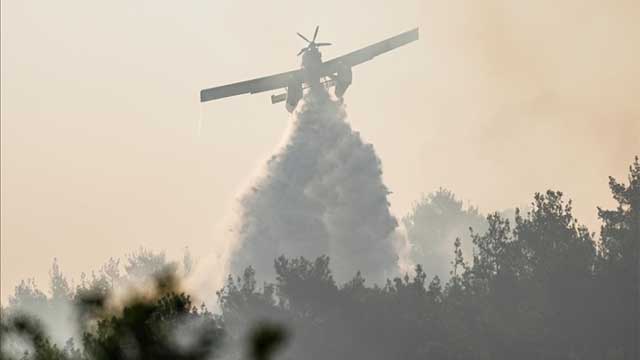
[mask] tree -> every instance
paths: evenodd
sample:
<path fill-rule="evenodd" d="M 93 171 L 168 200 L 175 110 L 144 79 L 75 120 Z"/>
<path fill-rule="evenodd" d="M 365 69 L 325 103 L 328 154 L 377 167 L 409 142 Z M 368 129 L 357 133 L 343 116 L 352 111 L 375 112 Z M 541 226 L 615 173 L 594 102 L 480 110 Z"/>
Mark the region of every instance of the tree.
<path fill-rule="evenodd" d="M 483 233 L 487 226 L 485 219 L 479 214 L 478 209 L 472 206 L 464 208 L 462 201 L 458 200 L 451 191 L 441 188 L 439 190 L 423 197 L 413 208 L 409 214 L 402 219 L 411 248 L 410 257 L 415 264 L 421 264 L 427 274 L 436 275 L 444 279 L 448 278 L 451 258 L 449 248 L 456 238 L 460 239 L 462 249 L 466 252 L 470 252 L 472 247 L 469 228 Z"/>
<path fill-rule="evenodd" d="M 50 288 L 51 296 L 53 301 L 70 301 L 72 297 L 72 290 L 63 274 L 61 273 L 57 258 L 54 258 L 53 264 L 51 269 L 49 273 L 50 281 Z"/>
<path fill-rule="evenodd" d="M 286 306 L 299 316 L 305 318 L 312 318 L 319 313 L 325 312 L 325 308 L 334 306 L 338 290 L 329 267 L 329 258 L 326 256 L 320 256 L 313 262 L 302 257 L 290 259 L 281 255 L 274 263 L 276 274 L 278 296 L 282 299 L 286 299 Z"/>
<path fill-rule="evenodd" d="M 136 251 L 127 255 L 127 263 L 124 265 L 126 273 L 131 280 L 139 280 L 151 277 L 162 271 L 168 265 L 165 254 L 163 252 L 159 253 L 155 253 L 147 249 L 141 247 Z"/>
<path fill-rule="evenodd" d="M 625 359 L 638 359 L 640 355 L 638 347 L 640 340 L 639 322 L 640 316 L 640 284 L 640 164 L 637 155 L 629 170 L 628 185 L 618 182 L 615 178 L 609 177 L 609 186 L 614 199 L 618 204 L 616 208 L 611 210 L 598 209 L 598 215 L 603 222 L 600 233 L 599 254 L 599 287 L 605 291 L 599 304 L 599 309 L 607 308 L 611 310 L 607 314 L 601 314 L 603 322 L 609 324 L 620 341 L 618 345 L 622 348 Z"/>
<path fill-rule="evenodd" d="M 22 280 L 19 285 L 15 287 L 14 295 L 9 297 L 9 304 L 11 308 L 21 308 L 19 309 L 31 308 L 44 307 L 47 301 L 47 298 L 46 294 L 39 290 L 33 278 L 25 280 Z"/>
<path fill-rule="evenodd" d="M 43 324 L 35 317 L 23 314 L 3 314 L 0 323 L 0 357 L 7 360 L 22 359 L 47 360 L 64 360 L 68 359 L 67 354 L 50 341 L 43 328 Z M 16 353 L 21 351 L 22 354 Z"/>
<path fill-rule="evenodd" d="M 204 308 L 199 309 L 193 306 L 191 297 L 183 293 L 168 292 L 156 298 L 150 299 L 139 298 L 127 303 L 120 316 L 105 317 L 98 320 L 96 330 L 85 333 L 83 341 L 86 353 L 92 359 L 128 359 L 132 358 L 143 359 L 208 359 L 222 342 L 223 331 L 211 313 Z"/>
<path fill-rule="evenodd" d="M 545 357 L 551 357 L 555 354 L 565 354 L 576 353 L 586 356 L 589 352 L 587 345 L 597 326 L 592 320 L 592 308 L 585 300 L 593 293 L 592 282 L 595 259 L 595 249 L 592 237 L 587 228 L 579 224 L 572 214 L 571 200 L 565 201 L 561 192 L 548 190 L 545 194 L 535 194 L 531 210 L 525 216 L 517 212 L 514 233 L 521 244 L 525 259 L 523 271 L 528 288 L 527 305 L 543 325 L 545 330 L 539 341 Z"/>

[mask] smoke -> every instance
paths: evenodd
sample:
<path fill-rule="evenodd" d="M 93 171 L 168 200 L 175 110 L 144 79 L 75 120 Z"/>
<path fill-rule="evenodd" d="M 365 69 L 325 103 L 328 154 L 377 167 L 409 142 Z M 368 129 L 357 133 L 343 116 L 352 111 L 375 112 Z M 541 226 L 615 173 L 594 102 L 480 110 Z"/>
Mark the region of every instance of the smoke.
<path fill-rule="evenodd" d="M 336 280 L 343 281 L 352 278 L 358 270 L 370 281 L 379 282 L 397 272 L 398 258 L 395 248 L 397 222 L 390 212 L 387 197 L 389 192 L 383 183 L 381 164 L 372 145 L 363 142 L 358 132 L 353 131 L 347 121 L 344 107 L 322 89 L 308 92 L 293 115 L 294 121 L 289 137 L 279 152 L 268 160 L 265 173 L 241 198 L 240 218 L 237 233 L 239 242 L 231 260 L 231 271 L 238 275 L 245 267 L 252 265 L 261 279 L 274 277 L 273 260 L 280 255 L 313 258 L 325 254 L 329 255 Z"/>
<path fill-rule="evenodd" d="M 80 339 L 80 329 L 78 325 L 75 321 L 77 317 L 77 313 L 72 301 L 65 299 L 52 299 L 48 301 L 36 301 L 21 303 L 9 308 L 3 316 L 9 317 L 2 320 L 13 320 L 14 318 L 31 319 L 41 328 L 41 332 L 45 335 L 55 344 L 62 349 L 70 339 Z M 3 349 L 0 351 L 11 353 L 18 351 L 22 353 L 32 347 L 31 342 L 19 337 L 6 339 L 6 344 L 3 340 Z"/>
<path fill-rule="evenodd" d="M 406 106 L 407 116 L 418 113 L 426 122 L 412 122 L 411 132 L 423 137 L 434 134 L 421 148 L 420 161 L 410 165 L 420 170 L 428 163 L 430 177 L 422 176 L 417 184 L 431 188 L 443 184 L 468 194 L 480 206 L 487 209 L 503 208 L 526 201 L 534 192 L 552 188 L 566 190 L 569 197 L 580 200 L 574 204 L 578 218 L 595 230 L 600 226 L 594 207 L 613 205 L 606 187 L 607 175 L 624 176 L 629 159 L 637 152 L 640 141 L 640 102 L 636 99 L 640 89 L 640 69 L 637 65 L 640 54 L 640 2 L 623 0 L 606 2 L 573 0 L 557 1 L 460 0 L 456 1 L 421 1 L 421 40 L 414 45 L 422 50 L 419 58 L 426 66 L 410 68 L 412 74 L 423 72 L 424 76 L 411 78 L 417 86 L 414 91 L 403 92 L 402 99 L 413 106 Z M 405 146 L 400 155 L 409 156 Z M 440 155 L 444 148 L 447 156 Z"/>

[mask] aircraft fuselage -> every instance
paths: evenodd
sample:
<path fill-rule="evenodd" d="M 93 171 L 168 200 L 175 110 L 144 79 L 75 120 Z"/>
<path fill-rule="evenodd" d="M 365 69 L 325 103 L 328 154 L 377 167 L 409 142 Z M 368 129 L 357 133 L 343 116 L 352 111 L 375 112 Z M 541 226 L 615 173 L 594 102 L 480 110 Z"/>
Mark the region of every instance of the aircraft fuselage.
<path fill-rule="evenodd" d="M 302 70 L 304 77 L 304 82 L 311 86 L 320 85 L 321 74 L 322 56 L 321 52 L 316 48 L 312 48 L 305 52 L 302 57 Z"/>
<path fill-rule="evenodd" d="M 301 65 L 302 75 L 302 79 L 294 79 L 287 88 L 286 107 L 290 113 L 294 110 L 303 95 L 303 85 L 306 84 L 306 88 L 311 88 L 325 86 L 323 82 L 322 63 L 322 54 L 317 48 L 312 47 L 303 53 Z M 352 79 L 351 68 L 346 66 L 340 66 L 336 75 L 330 77 L 331 85 L 335 85 L 335 94 L 338 98 L 342 97 L 351 83 Z"/>

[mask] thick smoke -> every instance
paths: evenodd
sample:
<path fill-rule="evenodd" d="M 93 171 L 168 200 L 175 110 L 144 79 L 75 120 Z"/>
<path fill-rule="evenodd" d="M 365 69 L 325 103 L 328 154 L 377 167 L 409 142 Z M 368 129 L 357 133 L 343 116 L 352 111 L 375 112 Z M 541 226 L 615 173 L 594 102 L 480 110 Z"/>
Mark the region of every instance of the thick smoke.
<path fill-rule="evenodd" d="M 345 120 L 346 114 L 341 102 L 334 100 L 324 89 L 307 92 L 294 114 L 294 125 L 285 146 L 267 162 L 266 173 L 241 199 L 241 217 L 238 232 L 239 244 L 231 259 L 231 271 L 238 275 L 249 264 L 255 268 L 259 277 L 266 280 L 274 277 L 273 260 L 280 255 L 313 258 L 325 254 L 329 255 L 336 280 L 341 281 L 348 280 L 359 271 L 370 281 L 380 282 L 397 271 L 398 260 L 393 241 L 398 221 L 390 214 L 387 196 L 389 192 L 382 181 L 381 163 L 371 144 L 364 143 L 360 137 Z"/>

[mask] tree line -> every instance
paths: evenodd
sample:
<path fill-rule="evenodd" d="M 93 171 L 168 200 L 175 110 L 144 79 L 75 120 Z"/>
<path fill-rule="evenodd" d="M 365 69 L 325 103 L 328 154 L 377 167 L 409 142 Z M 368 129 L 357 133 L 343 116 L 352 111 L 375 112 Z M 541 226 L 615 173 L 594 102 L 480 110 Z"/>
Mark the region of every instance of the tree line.
<path fill-rule="evenodd" d="M 280 257 L 274 260 L 275 281 L 257 284 L 255 271 L 250 267 L 238 276 L 231 276 L 217 294 L 218 309 L 214 312 L 194 304 L 190 296 L 179 289 L 180 278 L 192 266 L 187 256 L 180 267 L 167 267 L 163 256 L 142 250 L 128 257 L 121 275 L 118 260 L 112 260 L 72 290 L 56 264 L 52 267 L 50 297 L 28 281 L 19 285 L 7 308 L 2 308 L 2 358 L 71 359 L 203 359 L 276 358 L 293 359 L 638 359 L 639 332 L 640 212 L 640 164 L 637 157 L 631 165 L 627 183 L 610 178 L 609 185 L 616 206 L 612 209 L 597 209 L 601 227 L 597 237 L 573 217 L 572 204 L 558 190 L 537 193 L 527 211 L 516 210 L 511 217 L 497 212 L 486 216 L 483 229 L 470 228 L 471 252 L 464 250 L 463 239 L 457 237 L 450 246 L 450 266 L 447 278 L 425 271 L 431 264 L 416 265 L 412 273 L 389 280 L 384 285 L 368 284 L 364 275 L 359 273 L 342 285 L 333 280 L 329 257 L 323 256 L 313 259 Z M 62 345 L 52 340 L 35 319 L 19 312 L 33 305 L 55 308 L 56 302 L 71 302 L 79 336 Z M 154 273 L 151 290 L 134 292 L 115 306 L 112 301 L 114 289 L 128 279 Z"/>

